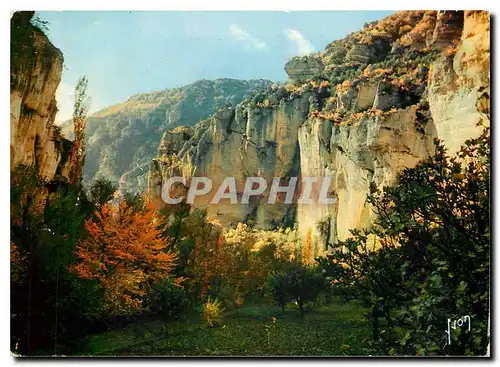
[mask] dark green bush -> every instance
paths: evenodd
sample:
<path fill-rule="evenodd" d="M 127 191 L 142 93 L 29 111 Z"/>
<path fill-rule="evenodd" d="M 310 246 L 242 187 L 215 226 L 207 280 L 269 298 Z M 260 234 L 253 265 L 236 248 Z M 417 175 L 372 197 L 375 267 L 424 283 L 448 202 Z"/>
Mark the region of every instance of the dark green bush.
<path fill-rule="evenodd" d="M 276 303 L 281 306 L 282 310 L 284 311 L 286 304 L 292 301 L 296 302 L 303 317 L 304 311 L 304 306 L 309 303 L 317 301 L 319 295 L 327 289 L 325 278 L 313 268 L 297 265 L 292 268 L 288 271 L 277 272 L 269 276 L 268 281 L 268 285 L 271 293 Z"/>
<path fill-rule="evenodd" d="M 177 316 L 188 309 L 190 305 L 189 297 L 183 287 L 177 284 L 171 279 L 165 279 L 165 280 L 155 285 L 152 290 L 149 299 L 149 310 L 159 315 L 165 320 L 169 320 Z"/>
<path fill-rule="evenodd" d="M 394 186 L 384 188 L 382 193 L 373 188 L 369 201 L 379 216 L 372 228 L 364 232 L 356 231 L 351 239 L 339 243 L 334 253 L 321 263 L 326 273 L 335 284 L 335 289 L 348 297 L 360 299 L 372 309 L 368 317 L 372 324 L 374 340 L 383 353 L 394 355 L 485 355 L 489 340 L 490 239 L 490 135 L 488 127 L 479 138 L 467 141 L 455 157 L 450 157 L 441 143 L 437 142 L 435 156 L 400 174 Z M 466 327 L 451 329 L 451 345 L 445 332 L 448 328 L 448 320 L 456 320 L 469 315 L 471 322 L 470 332 Z"/>

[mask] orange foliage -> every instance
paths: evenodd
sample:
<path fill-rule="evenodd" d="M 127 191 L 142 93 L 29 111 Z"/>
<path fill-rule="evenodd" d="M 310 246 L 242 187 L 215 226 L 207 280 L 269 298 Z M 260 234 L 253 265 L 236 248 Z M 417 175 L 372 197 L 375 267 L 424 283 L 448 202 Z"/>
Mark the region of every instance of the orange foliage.
<path fill-rule="evenodd" d="M 327 100 L 327 103 L 330 104 L 332 104 L 336 102 L 337 100 L 337 98 L 333 96 L 331 98 L 330 96 Z"/>
<path fill-rule="evenodd" d="M 378 68 L 373 71 L 376 75 L 387 75 L 392 73 L 392 70 L 390 69 L 386 69 Z"/>
<path fill-rule="evenodd" d="M 342 84 L 342 87 L 349 88 L 351 86 L 351 82 L 348 80 L 344 80 Z"/>
<path fill-rule="evenodd" d="M 143 299 L 151 285 L 155 282 L 168 277 L 175 264 L 176 255 L 166 251 L 167 244 L 164 239 L 160 239 L 160 232 L 156 223 L 157 219 L 154 211 L 150 206 L 135 212 L 122 201 L 118 207 L 112 207 L 108 204 L 104 205 L 101 210 L 95 212 L 95 217 L 85 221 L 85 226 L 89 235 L 85 240 L 81 241 L 77 247 L 77 256 L 81 261 L 71 268 L 80 278 L 94 279 L 98 281 L 104 290 L 105 306 L 110 313 L 117 314 L 139 310 Z"/>
<path fill-rule="evenodd" d="M 404 34 L 410 32 L 414 28 L 413 25 L 423 21 L 425 24 L 429 19 L 431 20 L 436 17 L 437 11 L 399 11 L 387 17 L 386 17 L 367 29 L 366 32 L 376 35 L 380 33 L 390 35 L 391 37 L 398 38 Z"/>
<path fill-rule="evenodd" d="M 362 75 L 365 77 L 369 77 L 370 76 L 372 72 L 372 68 L 371 64 L 367 66 L 364 70 Z"/>
<path fill-rule="evenodd" d="M 329 86 L 329 81 L 327 80 L 322 80 L 319 84 L 317 80 L 311 80 L 310 83 L 311 87 L 314 88 L 318 88 L 323 89 Z"/>
<path fill-rule="evenodd" d="M 411 25 L 407 24 L 399 28 L 399 34 L 404 34 L 412 30 L 414 28 Z"/>
<path fill-rule="evenodd" d="M 224 241 L 224 238 L 221 234 L 214 243 L 196 244 L 197 251 L 200 256 L 198 256 L 198 262 L 197 266 L 202 286 L 201 294 L 201 298 L 204 298 L 211 286 L 211 282 L 215 279 L 235 280 L 236 275 L 235 272 L 236 266 L 234 257 L 230 250 L 230 246 Z"/>
<path fill-rule="evenodd" d="M 289 93 L 295 93 L 300 94 L 302 85 L 286 84 L 285 86 L 285 90 Z"/>
<path fill-rule="evenodd" d="M 321 112 L 314 112 L 312 113 L 313 117 L 320 117 L 325 119 L 330 120 L 336 123 L 340 123 L 342 121 L 342 117 L 340 113 L 336 112 L 325 112 L 327 113 Z"/>
<path fill-rule="evenodd" d="M 432 13 L 425 13 L 422 18 L 410 32 L 408 32 L 401 37 L 401 44 L 405 46 L 409 46 L 416 43 L 420 43 L 425 42 L 426 37 L 430 36 L 434 30 L 435 25 L 436 21 L 436 15 Z"/>

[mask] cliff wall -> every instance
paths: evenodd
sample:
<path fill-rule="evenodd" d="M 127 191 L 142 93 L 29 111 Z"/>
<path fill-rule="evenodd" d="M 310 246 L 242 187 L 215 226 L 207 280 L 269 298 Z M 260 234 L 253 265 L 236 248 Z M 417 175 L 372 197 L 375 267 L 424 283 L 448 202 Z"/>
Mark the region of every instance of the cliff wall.
<path fill-rule="evenodd" d="M 247 176 L 262 176 L 269 184 L 273 177 L 293 177 L 330 176 L 331 181 L 328 193 L 337 199 L 337 203 L 328 205 L 312 205 L 284 204 L 282 198 L 275 204 L 266 204 L 268 190 L 262 198 L 247 205 L 230 205 L 227 200 L 218 205 L 208 205 L 209 198 L 197 201 L 195 205 L 207 208 L 210 217 L 223 225 L 233 225 L 240 221 L 250 222 L 263 229 L 296 222 L 302 234 L 310 232 L 317 238 L 318 250 L 324 244 L 348 237 L 351 229 L 368 225 L 374 216 L 366 201 L 371 183 L 380 188 L 391 183 L 402 169 L 413 166 L 433 153 L 433 138 L 441 138 L 452 153 L 466 140 L 480 134 L 477 122 L 489 123 L 490 51 L 489 13 L 484 12 L 456 12 L 410 11 L 397 13 L 329 45 L 323 52 L 293 59 L 284 67 L 290 78 L 288 85 L 274 85 L 265 92 L 241 103 L 234 109 L 221 109 L 209 119 L 200 122 L 188 131 L 181 129 L 165 132 L 157 156 L 151 164 L 148 181 L 148 192 L 160 206 L 165 205 L 160 198 L 162 185 L 168 177 L 176 175 L 211 177 L 215 190 L 225 177 L 234 176 L 239 199 Z M 329 227 L 330 238 L 321 238 L 318 221 Z M 298 194 L 304 188 L 299 183 Z"/>
<path fill-rule="evenodd" d="M 33 12 L 16 12 L 11 19 L 11 65 L 10 88 L 11 92 L 10 133 L 11 170 L 20 165 L 37 166 L 40 174 L 45 180 L 50 181 L 58 175 L 66 178 L 70 169 L 67 160 L 71 146 L 71 141 L 62 138 L 59 128 L 53 124 L 57 110 L 55 95 L 58 86 L 60 82 L 63 64 L 63 54 L 48 39 L 45 34 L 31 23 Z"/>

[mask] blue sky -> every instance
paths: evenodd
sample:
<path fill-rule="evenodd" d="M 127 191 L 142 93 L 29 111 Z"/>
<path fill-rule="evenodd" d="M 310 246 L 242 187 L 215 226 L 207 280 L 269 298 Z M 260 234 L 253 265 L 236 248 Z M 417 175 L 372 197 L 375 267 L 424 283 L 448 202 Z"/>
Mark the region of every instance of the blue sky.
<path fill-rule="evenodd" d="M 60 112 L 56 120 L 61 121 L 71 116 L 73 89 L 78 77 L 85 74 L 89 77 L 89 92 L 92 98 L 92 111 L 126 100 L 135 94 L 185 85 L 200 79 L 210 79 L 224 77 L 240 79 L 264 78 L 279 81 L 285 81 L 284 65 L 290 57 L 324 49 L 328 43 L 362 27 L 365 22 L 380 19 L 392 13 L 388 11 L 373 11 L 277 12 L 107 12 L 46 11 L 37 13 L 41 19 L 49 21 L 48 35 L 54 45 L 62 50 L 65 58 L 65 67 L 61 84 L 57 95 Z"/>

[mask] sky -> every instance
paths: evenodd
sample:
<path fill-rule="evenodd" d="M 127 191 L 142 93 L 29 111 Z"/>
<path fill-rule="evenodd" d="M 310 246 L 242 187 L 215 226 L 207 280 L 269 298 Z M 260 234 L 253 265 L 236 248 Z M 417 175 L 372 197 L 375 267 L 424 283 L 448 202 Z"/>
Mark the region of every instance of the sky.
<path fill-rule="evenodd" d="M 56 95 L 59 111 L 56 121 L 61 122 L 71 117 L 74 86 L 80 76 L 87 75 L 89 79 L 89 93 L 92 100 L 91 112 L 125 101 L 132 95 L 182 86 L 200 79 L 230 78 L 241 79 L 268 79 L 282 82 L 286 80 L 284 65 L 291 57 L 321 50 L 329 43 L 361 28 L 365 22 L 381 19 L 393 12 L 389 11 L 262 12 L 186 12 L 66 11 L 45 11 L 36 13 L 41 19 L 49 22 L 47 34 L 53 44 L 63 52 L 65 61 L 62 80 Z"/>

